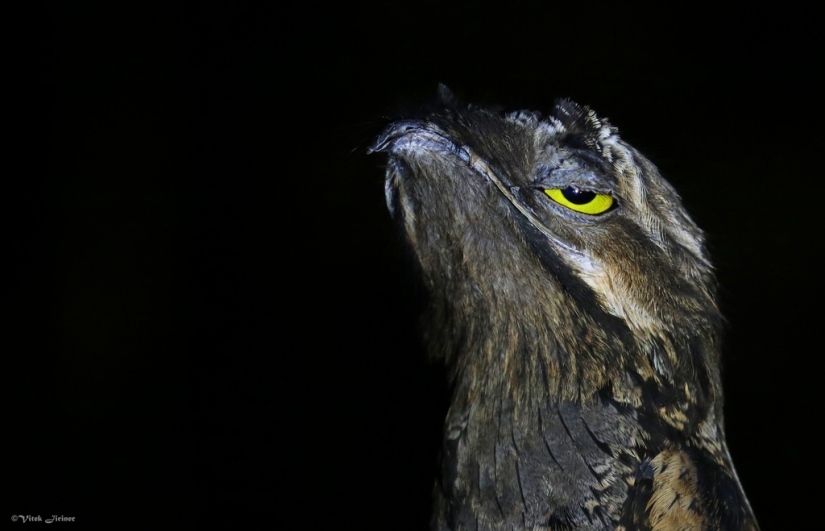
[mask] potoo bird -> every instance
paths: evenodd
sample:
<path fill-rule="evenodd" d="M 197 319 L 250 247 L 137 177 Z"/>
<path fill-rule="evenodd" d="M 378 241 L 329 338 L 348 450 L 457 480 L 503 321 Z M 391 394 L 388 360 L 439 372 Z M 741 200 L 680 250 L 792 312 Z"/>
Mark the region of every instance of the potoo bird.
<path fill-rule="evenodd" d="M 435 487 L 433 530 L 549 529 L 553 530 L 710 531 L 759 529 L 736 474 L 724 438 L 720 370 L 720 314 L 716 300 L 715 278 L 701 232 L 684 208 L 676 191 L 647 159 L 618 136 L 617 130 L 587 107 L 560 99 L 549 114 L 504 111 L 463 104 L 442 86 L 439 102 L 390 123 L 369 151 L 387 153 L 386 200 L 392 215 L 401 225 L 417 259 L 427 292 L 428 306 L 424 320 L 424 343 L 431 355 L 447 363 L 452 397 L 444 428 L 441 471 Z"/>

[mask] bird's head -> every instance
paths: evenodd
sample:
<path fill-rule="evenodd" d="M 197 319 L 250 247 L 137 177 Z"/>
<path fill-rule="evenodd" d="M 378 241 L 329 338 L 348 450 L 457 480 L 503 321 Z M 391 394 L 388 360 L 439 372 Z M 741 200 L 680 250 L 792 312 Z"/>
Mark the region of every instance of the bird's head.
<path fill-rule="evenodd" d="M 616 129 L 587 108 L 562 99 L 550 113 L 506 112 L 462 104 L 443 89 L 440 103 L 392 122 L 370 148 L 387 154 L 386 199 L 393 217 L 402 224 L 420 265 L 431 302 L 425 329 L 430 350 L 454 366 L 454 375 L 467 374 L 472 380 L 493 381 L 489 374 L 500 374 L 515 391 L 529 393 L 530 383 L 550 389 L 551 395 L 581 398 L 628 378 L 690 393 L 713 394 L 718 384 L 718 331 L 721 320 L 715 302 L 715 280 L 700 231 L 687 214 L 675 189 L 662 178 L 652 163 L 618 137 Z"/>

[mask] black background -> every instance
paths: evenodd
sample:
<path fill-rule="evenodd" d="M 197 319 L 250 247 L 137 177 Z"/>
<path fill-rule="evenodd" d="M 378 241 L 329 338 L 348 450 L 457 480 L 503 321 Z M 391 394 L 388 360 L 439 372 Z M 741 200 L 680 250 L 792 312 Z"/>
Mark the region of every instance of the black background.
<path fill-rule="evenodd" d="M 706 232 L 721 284 L 721 303 L 729 324 L 724 345 L 727 429 L 732 455 L 763 529 L 801 529 L 814 500 L 820 408 L 818 397 L 820 247 L 822 54 L 813 16 L 783 8 L 694 11 L 682 3 L 637 10 L 615 5 L 510 2 L 505 8 L 424 2 L 258 8 L 240 4 L 157 2 L 51 5 L 46 14 L 46 157 L 50 170 L 33 195 L 22 198 L 40 235 L 21 249 L 35 264 L 20 284 L 24 301 L 17 309 L 27 338 L 11 399 L 12 514 L 66 515 L 105 527 L 128 521 L 206 523 L 225 516 L 283 528 L 297 516 L 306 529 L 333 525 L 372 529 L 426 529 L 445 394 L 441 370 L 426 363 L 416 343 L 414 283 L 405 267 L 400 239 L 384 208 L 382 160 L 364 150 L 400 104 L 430 101 L 442 81 L 467 101 L 546 111 L 559 96 L 590 105 L 660 167 Z"/>

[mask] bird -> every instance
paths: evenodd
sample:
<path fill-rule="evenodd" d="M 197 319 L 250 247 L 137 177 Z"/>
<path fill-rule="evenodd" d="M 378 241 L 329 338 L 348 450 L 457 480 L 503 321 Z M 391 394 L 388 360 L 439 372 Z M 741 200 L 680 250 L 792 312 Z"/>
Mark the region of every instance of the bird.
<path fill-rule="evenodd" d="M 388 210 L 405 238 L 426 291 L 426 309 L 421 317 L 423 345 L 429 356 L 447 366 L 450 394 L 433 497 L 432 530 L 755 531 L 759 527 L 733 464 L 725 439 L 720 363 L 723 320 L 717 301 L 717 283 L 702 232 L 686 211 L 677 192 L 648 159 L 619 136 L 618 129 L 587 106 L 557 99 L 549 112 L 510 110 L 466 103 L 441 84 L 435 102 L 414 108 L 391 120 L 366 152 L 385 155 L 385 193 Z"/>

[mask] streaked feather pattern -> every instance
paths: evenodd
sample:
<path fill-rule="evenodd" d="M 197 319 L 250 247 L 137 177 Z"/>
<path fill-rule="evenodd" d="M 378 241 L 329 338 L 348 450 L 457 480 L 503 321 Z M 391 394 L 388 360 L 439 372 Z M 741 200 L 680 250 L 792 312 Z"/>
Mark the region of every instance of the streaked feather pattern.
<path fill-rule="evenodd" d="M 620 139 L 616 129 L 589 109 L 561 99 L 548 116 L 526 111 L 510 113 L 463 104 L 442 87 L 440 102 L 394 121 L 377 139 L 371 150 L 388 154 L 386 200 L 415 252 L 430 297 L 424 336 L 431 355 L 449 364 L 453 396 L 445 427 L 442 474 L 436 485 L 433 529 L 526 529 L 656 531 L 757 530 L 756 522 L 737 478 L 724 441 L 719 356 L 721 317 L 715 299 L 715 280 L 702 235 L 681 204 L 679 196 L 644 156 Z M 569 186 L 612 196 L 616 207 L 598 216 L 575 212 L 549 199 L 543 190 Z"/>

